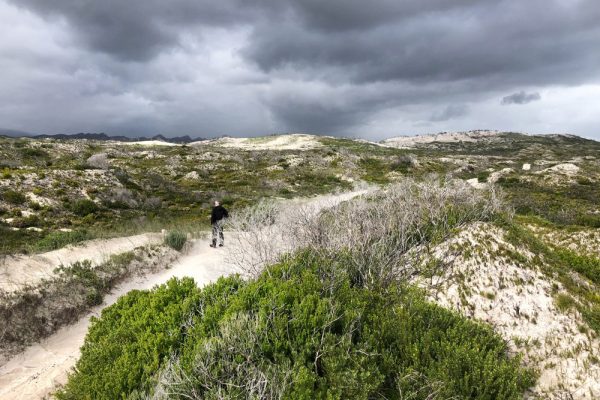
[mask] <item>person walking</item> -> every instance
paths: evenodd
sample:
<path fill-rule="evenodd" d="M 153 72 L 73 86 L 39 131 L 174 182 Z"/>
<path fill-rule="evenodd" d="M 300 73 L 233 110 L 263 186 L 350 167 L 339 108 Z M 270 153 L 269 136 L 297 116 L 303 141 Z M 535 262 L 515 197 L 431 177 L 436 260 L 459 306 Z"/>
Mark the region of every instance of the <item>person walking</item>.
<path fill-rule="evenodd" d="M 212 242 L 211 247 L 216 248 L 218 242 L 219 247 L 224 247 L 224 240 L 223 227 L 224 219 L 229 217 L 228 211 L 222 206 L 221 206 L 219 201 L 215 201 L 214 204 L 211 215 L 212 235 Z"/>

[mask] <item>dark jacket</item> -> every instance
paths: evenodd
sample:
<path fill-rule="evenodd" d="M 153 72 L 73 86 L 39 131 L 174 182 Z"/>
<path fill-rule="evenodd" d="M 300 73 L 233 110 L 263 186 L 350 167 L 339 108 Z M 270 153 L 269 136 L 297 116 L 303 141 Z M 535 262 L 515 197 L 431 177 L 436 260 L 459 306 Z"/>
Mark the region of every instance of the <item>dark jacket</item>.
<path fill-rule="evenodd" d="M 211 224 L 214 224 L 221 220 L 225 218 L 228 218 L 229 216 L 228 212 L 223 206 L 219 205 L 220 206 L 213 207 L 211 215 Z"/>

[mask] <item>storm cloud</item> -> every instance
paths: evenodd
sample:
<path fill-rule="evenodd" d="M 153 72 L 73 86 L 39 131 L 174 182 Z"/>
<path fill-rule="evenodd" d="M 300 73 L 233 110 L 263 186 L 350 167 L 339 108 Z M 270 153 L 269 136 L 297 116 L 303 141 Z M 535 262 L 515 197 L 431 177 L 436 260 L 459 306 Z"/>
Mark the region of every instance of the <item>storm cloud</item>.
<path fill-rule="evenodd" d="M 448 106 L 440 112 L 434 113 L 430 119 L 432 121 L 439 122 L 443 121 L 447 121 L 454 118 L 465 116 L 468 112 L 468 106 L 461 104 L 457 104 L 455 105 L 450 105 Z"/>
<path fill-rule="evenodd" d="M 515 104 L 526 104 L 531 102 L 540 100 L 541 98 L 540 94 L 536 92 L 532 93 L 526 93 L 525 91 L 522 91 L 503 97 L 500 103 L 504 105 Z"/>
<path fill-rule="evenodd" d="M 594 106 L 594 101 L 578 104 L 583 99 L 597 99 L 600 92 L 600 52 L 595 50 L 600 39 L 600 3 L 593 0 L 480 1 L 476 0 L 380 1 L 367 4 L 358 0 L 261 0 L 254 2 L 239 0 L 171 0 L 87 1 L 73 0 L 0 0 L 0 21 L 8 32 L 0 38 L 0 128 L 51 133 L 98 131 L 130 135 L 148 134 L 216 136 L 224 134 L 241 136 L 296 131 L 375 138 L 440 130 L 488 128 L 507 129 L 536 133 L 564 131 L 591 137 L 600 137 L 600 115 L 581 111 L 581 119 L 573 121 L 572 111 Z M 527 115 L 501 105 L 530 103 Z"/>

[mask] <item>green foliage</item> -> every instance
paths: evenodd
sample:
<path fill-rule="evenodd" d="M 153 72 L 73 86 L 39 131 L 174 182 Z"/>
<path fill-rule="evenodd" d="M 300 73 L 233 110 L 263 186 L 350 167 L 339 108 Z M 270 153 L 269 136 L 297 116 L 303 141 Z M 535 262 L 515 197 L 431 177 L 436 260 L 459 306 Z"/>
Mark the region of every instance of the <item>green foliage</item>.
<path fill-rule="evenodd" d="M 17 252 L 27 253 L 30 247 L 24 247 L 22 243 L 34 243 L 38 241 L 43 237 L 43 233 L 23 229 L 19 230 L 14 230 L 0 222 L 0 255 L 9 254 L 13 254 Z"/>
<path fill-rule="evenodd" d="M 477 176 L 478 182 L 487 182 L 488 179 L 490 175 L 490 172 L 488 171 L 480 171 Z"/>
<path fill-rule="evenodd" d="M 93 213 L 97 212 L 99 209 L 98 205 L 94 202 L 90 200 L 86 199 L 82 199 L 76 201 L 70 205 L 70 208 L 73 213 L 79 216 L 83 217 Z"/>
<path fill-rule="evenodd" d="M 199 290 L 191 278 L 178 279 L 174 278 L 167 283 L 151 291 L 132 291 L 118 300 L 114 305 L 103 310 L 100 319 L 93 318 L 74 373 L 67 384 L 55 395 L 59 399 L 121 399 L 137 389 L 148 389 L 153 377 L 166 357 L 182 343 L 184 331 L 182 325 L 194 306 L 198 302 Z"/>
<path fill-rule="evenodd" d="M 73 244 L 88 240 L 93 238 L 89 232 L 85 230 L 78 230 L 65 232 L 60 231 L 52 232 L 36 243 L 35 248 L 39 251 L 49 251 L 61 248 L 69 244 Z"/>
<path fill-rule="evenodd" d="M 100 319 L 94 320 L 75 370 L 68 383 L 58 395 L 59 399 L 110 399 L 125 398 L 133 393 L 152 393 L 159 371 L 163 371 L 161 381 L 174 398 L 183 398 L 194 393 L 197 398 L 264 398 L 277 393 L 279 398 L 339 399 L 401 398 L 426 399 L 464 398 L 475 399 L 521 399 L 523 391 L 534 382 L 531 372 L 520 368 L 518 358 L 508 359 L 505 342 L 485 325 L 474 322 L 428 302 L 420 292 L 397 285 L 382 293 L 353 286 L 342 264 L 317 258 L 310 253 L 303 253 L 271 268 L 255 281 L 246 283 L 237 277 L 223 278 L 199 291 L 191 280 L 174 280 L 149 292 L 132 292 L 104 311 Z M 258 391 L 256 383 L 261 380 L 267 385 Z M 175 362 L 169 362 L 171 354 L 180 354 Z"/>
<path fill-rule="evenodd" d="M 501 177 L 498 182 L 506 191 L 508 199 L 518 214 L 525 215 L 540 216 L 560 226 L 575 225 L 587 226 L 596 228 L 600 227 L 600 215 L 594 212 L 600 207 L 600 185 L 584 185 L 575 183 L 563 186 L 545 185 L 529 181 L 522 180 L 514 176 Z"/>
<path fill-rule="evenodd" d="M 593 282 L 600 285 L 600 259 L 589 255 L 579 254 L 571 250 L 563 248 L 555 248 L 554 253 L 564 265 L 568 265 L 573 269 Z"/>
<path fill-rule="evenodd" d="M 16 205 L 20 205 L 24 204 L 26 200 L 26 196 L 19 192 L 12 190 L 9 189 L 2 192 L 1 195 L 2 199 L 7 202 Z"/>
<path fill-rule="evenodd" d="M 558 309 L 564 312 L 575 307 L 576 303 L 574 299 L 569 295 L 564 293 L 560 293 L 556 296 L 555 301 L 556 305 Z"/>
<path fill-rule="evenodd" d="M 13 227 L 14 226 L 21 228 L 24 228 L 41 225 L 42 221 L 41 220 L 37 215 L 33 214 L 26 217 L 16 219 L 13 223 Z"/>
<path fill-rule="evenodd" d="M 386 175 L 388 171 L 388 164 L 379 159 L 375 158 L 364 158 L 360 160 L 360 165 L 364 170 L 363 178 L 365 181 L 380 184 L 384 184 L 390 182 Z"/>
<path fill-rule="evenodd" d="M 32 158 L 50 158 L 49 154 L 45 151 L 41 149 L 37 148 L 21 148 L 21 153 L 23 157 Z"/>
<path fill-rule="evenodd" d="M 187 240 L 187 236 L 184 232 L 178 231 L 171 231 L 164 237 L 164 243 L 168 246 L 178 251 L 181 251 L 185 244 Z"/>
<path fill-rule="evenodd" d="M 593 183 L 590 179 L 584 176 L 578 176 L 576 180 L 577 183 L 581 185 L 592 185 Z"/>

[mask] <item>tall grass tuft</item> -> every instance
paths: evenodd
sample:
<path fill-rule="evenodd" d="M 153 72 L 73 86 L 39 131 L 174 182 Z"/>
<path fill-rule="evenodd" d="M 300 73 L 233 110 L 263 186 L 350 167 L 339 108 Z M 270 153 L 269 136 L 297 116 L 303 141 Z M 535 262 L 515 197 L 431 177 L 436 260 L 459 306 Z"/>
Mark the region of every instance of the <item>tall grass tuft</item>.
<path fill-rule="evenodd" d="M 178 251 L 182 250 L 187 240 L 186 234 L 180 231 L 175 230 L 169 232 L 165 237 L 164 242 L 166 245 Z"/>

